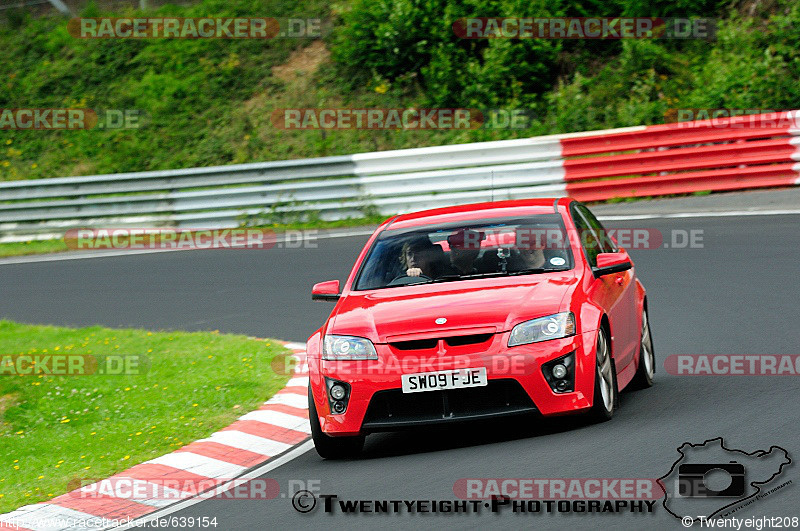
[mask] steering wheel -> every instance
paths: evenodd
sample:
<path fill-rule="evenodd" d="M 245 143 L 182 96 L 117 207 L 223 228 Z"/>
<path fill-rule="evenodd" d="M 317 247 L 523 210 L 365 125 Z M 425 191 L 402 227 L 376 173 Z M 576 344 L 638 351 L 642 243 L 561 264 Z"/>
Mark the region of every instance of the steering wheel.
<path fill-rule="evenodd" d="M 410 276 L 404 273 L 394 278 L 392 281 L 387 284 L 387 286 L 392 286 L 411 285 L 420 283 L 420 281 L 432 281 L 433 279 L 425 275 L 421 274 L 417 276 Z"/>

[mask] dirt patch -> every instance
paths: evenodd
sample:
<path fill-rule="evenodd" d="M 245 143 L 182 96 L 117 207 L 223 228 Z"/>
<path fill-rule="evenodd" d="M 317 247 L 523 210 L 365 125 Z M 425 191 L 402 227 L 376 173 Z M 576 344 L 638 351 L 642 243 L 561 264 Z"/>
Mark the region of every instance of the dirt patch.
<path fill-rule="evenodd" d="M 19 394 L 13 393 L 15 394 L 10 394 L 0 395 L 0 419 L 2 419 L 6 411 L 10 408 L 16 405 L 19 398 Z"/>
<path fill-rule="evenodd" d="M 296 80 L 300 77 L 306 77 L 316 71 L 319 66 L 328 60 L 330 53 L 321 40 L 316 40 L 306 47 L 298 49 L 292 52 L 286 63 L 272 68 L 272 73 L 275 77 L 284 81 L 290 83 Z"/>
<path fill-rule="evenodd" d="M 93 175 L 96 169 L 96 165 L 90 161 L 83 161 L 74 165 L 70 171 L 66 173 L 66 175 L 75 176 Z"/>

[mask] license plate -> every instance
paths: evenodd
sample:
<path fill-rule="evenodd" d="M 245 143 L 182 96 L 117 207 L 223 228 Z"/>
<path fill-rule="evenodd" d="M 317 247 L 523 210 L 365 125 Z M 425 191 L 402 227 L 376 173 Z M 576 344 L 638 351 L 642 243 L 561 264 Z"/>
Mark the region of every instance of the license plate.
<path fill-rule="evenodd" d="M 478 368 L 471 368 L 452 370 L 411 374 L 402 375 L 402 389 L 403 393 L 410 393 L 451 389 L 486 386 L 487 384 L 487 375 L 485 366 Z"/>

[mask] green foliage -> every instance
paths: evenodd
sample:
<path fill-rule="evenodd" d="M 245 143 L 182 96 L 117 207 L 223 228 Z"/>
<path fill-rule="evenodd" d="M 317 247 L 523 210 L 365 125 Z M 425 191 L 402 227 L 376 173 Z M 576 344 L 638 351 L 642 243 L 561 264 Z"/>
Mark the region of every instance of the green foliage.
<path fill-rule="evenodd" d="M 787 0 L 741 5 L 715 0 L 648 1 L 635 0 L 350 0 L 331 5 L 321 0 L 305 0 L 298 5 L 280 0 L 202 0 L 190 6 L 166 5 L 148 15 L 316 17 L 332 22 L 334 32 L 325 39 L 331 56 L 320 58 L 319 67 L 292 80 L 273 75 L 273 67 L 285 64 L 291 53 L 312 43 L 295 39 L 251 40 L 82 40 L 69 36 L 63 16 L 34 18 L 20 11 L 6 11 L 6 24 L 0 23 L 0 108 L 50 108 L 139 109 L 147 113 L 146 127 L 139 129 L 70 131 L 0 131 L 0 180 L 151 170 L 345 154 L 359 152 L 491 140 L 663 122 L 670 108 L 710 108 L 783 109 L 800 107 L 800 4 Z M 616 40 L 458 39 L 452 24 L 464 17 L 620 16 L 700 16 L 720 19 L 716 40 Z M 271 111 L 282 108 L 345 108 L 441 107 L 523 109 L 535 117 L 522 129 L 422 130 L 284 130 L 273 127 Z M 125 16 L 139 13 L 135 9 L 109 14 L 90 4 L 83 16 Z"/>
<path fill-rule="evenodd" d="M 282 64 L 299 42 L 295 39 L 248 40 L 130 39 L 77 39 L 68 33 L 65 19 L 55 16 L 29 19 L 20 26 L 0 25 L 0 46 L 5 54 L 0 64 L 0 108 L 45 108 L 140 109 L 150 118 L 146 128 L 135 130 L 42 131 L 38 130 L 0 131 L 0 150 L 10 145 L 21 154 L 0 152 L 0 180 L 143 170 L 239 162 L 236 147 L 243 139 L 246 120 L 230 124 L 235 109 L 269 81 L 272 66 Z M 184 17 L 223 16 L 324 17 L 323 0 L 308 0 L 302 8 L 277 0 L 206 0 L 190 7 L 166 6 L 151 13 L 155 16 L 170 14 Z M 137 12 L 105 13 L 90 5 L 83 16 L 131 16 Z"/>
<path fill-rule="evenodd" d="M 548 88 L 554 79 L 557 55 L 562 43 L 554 40 L 512 39 L 467 40 L 456 37 L 453 25 L 464 17 L 493 16 L 534 13 L 540 16 L 558 15 L 558 2 L 505 0 L 356 0 L 351 10 L 345 14 L 334 41 L 333 56 L 348 79 L 355 83 L 387 80 L 405 86 L 418 82 L 424 87 L 426 104 L 442 106 L 492 106 L 505 102 L 530 100 L 524 96 L 539 94 Z"/>
<path fill-rule="evenodd" d="M 797 83 L 800 73 L 800 7 L 795 5 L 790 15 L 775 18 L 766 23 L 733 18 L 725 22 L 720 29 L 718 42 L 703 64 L 697 64 L 694 86 L 687 96 L 687 107 L 714 108 L 797 109 L 800 101 L 800 87 Z"/>

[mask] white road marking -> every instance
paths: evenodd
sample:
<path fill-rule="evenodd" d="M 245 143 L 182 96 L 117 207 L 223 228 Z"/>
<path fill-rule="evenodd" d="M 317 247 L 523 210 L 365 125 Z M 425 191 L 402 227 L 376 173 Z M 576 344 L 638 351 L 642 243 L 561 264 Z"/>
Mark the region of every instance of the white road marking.
<path fill-rule="evenodd" d="M 280 393 L 273 395 L 267 402 L 267 404 L 282 404 L 298 408 L 304 409 L 308 407 L 308 398 L 306 394 L 288 393 Z"/>
<path fill-rule="evenodd" d="M 284 345 L 288 348 L 292 350 L 300 350 L 305 351 L 306 347 L 306 344 L 297 342 L 288 342 Z"/>
<path fill-rule="evenodd" d="M 265 456 L 273 456 L 282 453 L 292 447 L 293 445 L 234 430 L 224 430 L 216 433 L 205 439 L 202 439 L 196 442 L 213 442 L 239 449 L 261 454 Z"/>
<path fill-rule="evenodd" d="M 719 217 L 756 216 L 793 215 L 800 215 L 800 209 L 781 209 L 779 210 L 767 210 L 753 211 L 749 210 L 743 211 L 698 212 L 671 213 L 659 214 L 648 214 L 626 215 L 619 216 L 611 215 L 606 216 L 598 215 L 598 219 L 602 221 L 620 221 L 633 220 L 656 219 L 690 218 Z"/>
<path fill-rule="evenodd" d="M 287 382 L 286 387 L 294 387 L 298 386 L 307 387 L 310 379 L 306 376 L 302 376 L 300 377 L 296 377 L 292 378 Z M 307 403 L 303 408 L 307 407 Z"/>
<path fill-rule="evenodd" d="M 308 420 L 297 416 L 275 411 L 267 410 L 259 410 L 248 413 L 238 420 L 243 421 L 252 420 L 302 432 L 310 434 L 310 424 Z"/>
<path fill-rule="evenodd" d="M 146 462 L 143 464 L 159 464 L 183 470 L 209 478 L 233 478 L 244 472 L 248 468 L 190 452 L 183 452 L 177 451 Z"/>

